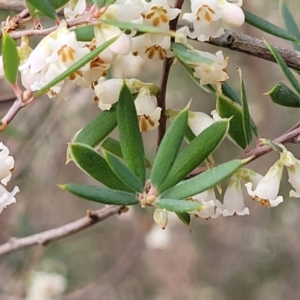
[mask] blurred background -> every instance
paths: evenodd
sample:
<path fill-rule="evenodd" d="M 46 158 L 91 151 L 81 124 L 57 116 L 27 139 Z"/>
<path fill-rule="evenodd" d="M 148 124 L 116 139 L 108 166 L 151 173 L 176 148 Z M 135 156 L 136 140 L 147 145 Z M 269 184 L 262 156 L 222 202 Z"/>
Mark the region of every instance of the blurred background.
<path fill-rule="evenodd" d="M 0 258 L 0 300 L 43 300 L 52 299 L 75 300 L 88 299 L 129 300 L 192 300 L 203 299 L 207 300 L 298 299 L 300 292 L 300 204 L 298 199 L 289 199 L 288 194 L 290 187 L 284 173 L 280 193 L 286 199 L 279 207 L 271 209 L 261 206 L 245 195 L 246 203 L 251 212 L 249 216 L 221 218 L 214 220 L 192 219 L 191 232 L 171 215 L 168 227 L 163 231 L 153 224 L 152 210 L 132 206 L 127 213 L 112 217 L 90 228 L 58 242 L 54 242 L 44 247 L 34 247 L 9 254 Z M 93 94 L 87 90 L 79 89 L 71 92 L 69 101 L 44 97 L 20 112 L 7 129 L 1 133 L 1 141 L 8 146 L 16 161 L 12 179 L 8 190 L 17 184 L 22 191 L 17 195 L 17 203 L 6 208 L 0 216 L 0 244 L 5 243 L 11 236 L 22 237 L 60 226 L 84 216 L 88 209 L 100 209 L 101 205 L 83 200 L 59 189 L 56 184 L 71 182 L 94 184 L 98 183 L 84 174 L 71 163 L 65 166 L 67 143 L 78 130 L 99 113 L 93 100 Z M 285 82 L 278 65 L 222 48 L 224 56 L 230 56 L 230 61 L 227 70 L 230 77 L 229 84 L 238 90 L 238 77 L 236 65 L 242 68 L 252 116 L 258 126 L 260 137 L 272 139 L 281 134 L 299 120 L 299 110 L 274 105 L 263 93 L 268 91 L 279 81 Z M 182 108 L 193 97 L 192 110 L 210 113 L 215 107 L 215 98 L 193 84 L 178 63 L 172 70 L 168 86 L 167 107 Z M 245 1 L 244 8 L 278 25 L 283 27 L 278 8 L 278 1 L 254 1 Z M 139 65 L 140 71 L 136 77 L 142 80 L 159 84 L 161 63 L 152 62 Z M 221 163 L 236 156 L 240 151 L 226 139 L 214 154 L 216 162 Z M 263 175 L 278 157 L 277 153 L 271 153 L 251 163 L 250 167 Z M 263 36 L 273 43 L 291 48 L 289 43 L 245 25 L 239 30 L 255 37 Z M 2 79 L 1 83 L 1 115 L 5 114 L 11 102 L 3 100 L 13 97 L 10 88 Z M 156 131 L 143 134 L 149 159 L 154 155 L 156 144 Z M 219 48 L 195 42 L 195 47 L 215 53 Z M 289 0 L 288 5 L 295 14 L 300 11 L 300 2 Z M 299 145 L 287 145 L 296 157 L 300 158 Z M 128 64 L 124 70 L 125 74 L 136 72 Z M 1 19 L 5 20 L 8 12 L 2 12 Z"/>

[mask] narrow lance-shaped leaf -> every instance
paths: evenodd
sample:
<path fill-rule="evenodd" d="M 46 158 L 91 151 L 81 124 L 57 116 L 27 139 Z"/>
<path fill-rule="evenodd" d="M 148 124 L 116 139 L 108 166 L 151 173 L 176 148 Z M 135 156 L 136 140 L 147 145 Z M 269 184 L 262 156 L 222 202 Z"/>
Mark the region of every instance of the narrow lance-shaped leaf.
<path fill-rule="evenodd" d="M 207 190 L 212 187 L 216 185 L 230 176 L 240 167 L 248 161 L 246 160 L 232 160 L 208 170 L 190 179 L 182 181 L 177 185 L 163 192 L 160 196 L 160 198 L 165 199 L 185 199 Z"/>
<path fill-rule="evenodd" d="M 50 4 L 52 5 L 55 10 L 62 8 L 63 6 L 69 2 L 69 0 L 49 0 Z"/>
<path fill-rule="evenodd" d="M 221 118 L 232 118 L 230 124 L 229 132 L 228 133 L 230 137 L 237 145 L 243 149 L 245 149 L 247 145 L 247 144 L 244 133 L 243 126 L 243 114 L 241 106 L 235 102 L 228 98 L 223 95 L 219 95 L 217 98 L 217 103 L 216 107 L 217 111 Z"/>
<path fill-rule="evenodd" d="M 249 12 L 250 11 L 243 10 L 245 15 L 245 22 L 263 31 L 286 40 L 293 41 L 299 43 L 298 39 L 296 37 L 285 30 Z"/>
<path fill-rule="evenodd" d="M 291 90 L 283 83 L 278 83 L 277 85 L 272 88 L 273 89 L 268 92 L 264 94 L 269 95 L 272 101 L 277 104 L 288 107 L 300 107 L 300 97 Z"/>
<path fill-rule="evenodd" d="M 283 59 L 275 48 L 269 43 L 265 40 L 264 41 L 264 42 L 274 57 L 276 61 L 289 81 L 294 88 L 300 96 L 300 85 L 296 78 L 288 67 Z"/>
<path fill-rule="evenodd" d="M 179 113 L 175 118 L 169 127 L 160 145 L 154 161 L 152 170 L 151 175 L 151 182 L 153 186 L 160 190 L 161 185 L 168 175 L 171 169 L 178 154 L 184 135 L 186 131 L 188 118 L 188 107 L 187 107 Z"/>
<path fill-rule="evenodd" d="M 114 42 L 118 39 L 119 36 L 117 36 L 113 38 L 104 43 L 103 44 L 92 51 L 75 63 L 73 65 L 63 72 L 44 87 L 42 89 L 35 93 L 35 98 L 37 98 L 44 94 L 46 92 L 53 86 L 65 79 L 70 75 L 72 74 L 82 67 L 87 63 L 94 59 L 97 56 Z"/>
<path fill-rule="evenodd" d="M 164 199 L 157 199 L 155 203 L 156 207 L 170 211 L 182 213 L 183 212 L 188 212 L 193 211 L 199 209 L 203 206 L 202 203 L 192 201 L 182 200 L 170 199 L 166 199 L 162 198 Z"/>
<path fill-rule="evenodd" d="M 191 218 L 189 213 L 183 212 L 176 212 L 176 214 L 181 221 L 190 229 L 190 225 L 189 227 L 191 219 Z"/>
<path fill-rule="evenodd" d="M 108 189 L 95 186 L 83 185 L 72 183 L 68 183 L 70 184 L 59 185 L 59 187 L 79 197 L 89 200 L 105 204 L 112 205 L 119 205 L 121 206 L 134 205 L 140 202 L 135 194 L 122 191 Z"/>
<path fill-rule="evenodd" d="M 220 121 L 214 123 L 203 131 L 184 148 L 178 155 L 168 176 L 161 186 L 158 190 L 159 193 L 161 193 L 165 190 L 173 186 L 182 180 L 200 164 L 214 151 L 224 138 L 228 132 L 229 126 L 229 119 L 224 120 Z"/>
<path fill-rule="evenodd" d="M 6 32 L 3 33 L 2 46 L 3 64 L 4 68 L 5 76 L 7 80 L 10 84 L 15 84 L 17 80 L 19 62 L 19 58 L 16 46 L 16 44 L 12 37 Z"/>
<path fill-rule="evenodd" d="M 94 148 L 98 146 L 113 130 L 117 125 L 117 104 L 114 104 L 111 109 L 102 112 L 85 126 L 79 132 L 74 138 L 73 142 L 86 144 Z"/>
<path fill-rule="evenodd" d="M 300 33 L 298 27 L 294 18 L 287 6 L 285 1 L 284 0 L 280 0 L 280 7 L 281 15 L 284 21 L 285 27 L 288 32 L 294 36 L 299 40 L 300 40 Z M 300 45 L 297 43 L 292 42 L 293 48 L 298 51 L 300 51 Z"/>
<path fill-rule="evenodd" d="M 142 137 L 139 128 L 136 109 L 135 107 L 133 98 L 129 89 L 124 81 L 120 94 L 118 104 L 117 115 L 119 132 L 120 142 L 124 160 L 126 164 L 129 168 L 141 181 L 144 185 L 145 179 L 144 149 Z"/>
<path fill-rule="evenodd" d="M 130 169 L 126 166 L 113 155 L 103 149 L 102 151 L 106 160 L 108 164 L 111 169 L 119 179 L 131 189 L 138 192 L 143 192 L 144 187 L 142 182 L 132 173 Z"/>
<path fill-rule="evenodd" d="M 244 83 L 242 76 L 242 73 L 240 68 L 238 68 L 238 70 L 240 81 L 241 98 L 242 102 L 242 117 L 243 127 L 245 139 L 247 145 L 250 145 L 252 140 L 251 120 L 251 119 L 249 111 L 247 96 Z"/>
<path fill-rule="evenodd" d="M 92 148 L 88 146 L 83 144 L 74 143 L 69 145 L 69 152 L 72 159 L 77 166 L 86 173 L 90 176 L 108 187 L 112 189 L 124 190 L 125 191 L 134 192 L 134 190 L 130 188 L 119 179 L 111 169 L 103 157 L 96 151 Z"/>
<path fill-rule="evenodd" d="M 43 14 L 51 19 L 55 20 L 58 19 L 55 9 L 52 5 L 48 0 L 42 0 L 44 1 L 38 0 L 26 0 L 27 3 L 34 7 Z"/>

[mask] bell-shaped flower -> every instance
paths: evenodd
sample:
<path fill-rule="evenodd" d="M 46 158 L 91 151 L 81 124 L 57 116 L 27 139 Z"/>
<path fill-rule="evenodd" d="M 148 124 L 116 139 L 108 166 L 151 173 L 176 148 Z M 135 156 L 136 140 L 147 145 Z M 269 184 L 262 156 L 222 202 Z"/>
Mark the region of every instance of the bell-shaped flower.
<path fill-rule="evenodd" d="M 215 122 L 210 116 L 202 112 L 195 112 L 191 111 L 189 112 L 188 121 L 188 125 L 195 135 L 196 136 L 198 135 L 204 130 L 208 127 Z"/>
<path fill-rule="evenodd" d="M 295 158 L 293 154 L 291 152 L 284 148 L 284 149 L 280 156 L 280 160 L 283 164 L 283 165 L 287 167 L 288 175 L 290 184 L 291 184 L 294 190 L 289 191 L 289 196 L 292 197 L 296 198 L 300 198 L 300 160 Z"/>
<path fill-rule="evenodd" d="M 283 197 L 278 195 L 278 193 L 283 171 L 283 164 L 278 160 L 269 170 L 267 173 L 257 185 L 253 191 L 252 188 L 253 183 L 249 182 L 245 184 L 248 193 L 252 198 L 254 200 L 259 201 L 262 206 L 275 207 L 279 205 L 283 201 Z"/>
<path fill-rule="evenodd" d="M 5 185 L 7 185 L 7 184 L 11 177 L 11 171 L 13 170 L 14 166 L 14 158 L 11 156 L 9 156 L 9 150 L 1 141 L 0 146 L 0 151 L 1 149 L 0 156 L 0 175 L 1 183 Z"/>
<path fill-rule="evenodd" d="M 11 191 L 13 192 L 8 192 L 1 184 L 0 187 L 0 214 L 6 206 L 12 204 L 12 203 L 16 203 L 15 195 L 20 191 L 18 187 L 17 186 Z"/>
<path fill-rule="evenodd" d="M 162 109 L 156 105 L 156 97 L 151 95 L 149 88 L 145 86 L 141 88 L 135 100 L 135 105 L 138 117 L 139 124 L 140 130 L 141 132 L 145 132 L 149 131 L 154 130 L 159 126 L 159 121 Z"/>
<path fill-rule="evenodd" d="M 223 212 L 222 212 L 224 217 L 230 216 L 237 215 L 241 216 L 250 214 L 249 210 L 245 205 L 243 196 L 242 191 L 241 182 L 241 178 L 238 173 L 232 176 L 227 189 L 224 195 L 223 206 Z"/>
<path fill-rule="evenodd" d="M 201 203 L 204 205 L 198 210 L 190 212 L 190 214 L 195 215 L 193 216 L 200 217 L 206 219 L 215 219 L 219 217 L 222 213 L 223 206 L 220 201 L 216 199 L 215 193 L 213 189 L 212 188 L 208 190 L 198 194 L 192 197 L 190 200 L 196 201 Z"/>
<path fill-rule="evenodd" d="M 155 208 L 153 216 L 154 221 L 163 229 L 165 229 L 167 225 L 168 221 L 168 211 L 167 213 L 166 209 Z"/>

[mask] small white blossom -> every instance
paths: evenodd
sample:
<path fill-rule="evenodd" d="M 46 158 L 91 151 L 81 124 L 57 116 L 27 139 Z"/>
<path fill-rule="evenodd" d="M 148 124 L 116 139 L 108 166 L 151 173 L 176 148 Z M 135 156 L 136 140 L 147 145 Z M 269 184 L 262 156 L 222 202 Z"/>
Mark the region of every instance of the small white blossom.
<path fill-rule="evenodd" d="M 153 216 L 153 218 L 156 224 L 160 226 L 163 229 L 165 229 L 167 225 L 168 221 L 168 211 L 167 213 L 166 209 L 155 208 Z"/>
<path fill-rule="evenodd" d="M 154 130 L 159 126 L 159 121 L 162 109 L 156 105 L 156 97 L 151 95 L 150 91 L 148 87 L 142 87 L 139 92 L 136 99 L 135 100 L 135 105 L 138 117 L 139 124 L 140 130 L 141 132 L 145 132 L 149 131 Z"/>
<path fill-rule="evenodd" d="M 0 59 L 0 79 L 6 78 L 5 77 L 5 75 L 3 61 L 3 57 L 1 54 Z"/>
<path fill-rule="evenodd" d="M 224 195 L 223 208 L 223 216 L 225 217 L 230 216 L 237 215 L 241 216 L 250 214 L 249 209 L 245 206 L 241 185 L 241 178 L 238 173 L 232 176 L 227 189 Z"/>
<path fill-rule="evenodd" d="M 8 192 L 1 184 L 0 187 L 0 214 L 6 206 L 12 204 L 12 203 L 16 203 L 15 195 L 20 191 L 18 187 L 16 185 L 14 188 L 11 192 Z"/>
<path fill-rule="evenodd" d="M 11 177 L 11 171 L 13 170 L 14 166 L 14 158 L 11 156 L 9 156 L 9 150 L 1 141 L 0 146 L 0 176 L 1 182 L 2 184 L 7 185 L 7 184 Z"/>
<path fill-rule="evenodd" d="M 86 8 L 86 0 L 78 0 L 78 1 L 75 6 L 74 9 L 72 9 L 69 7 L 65 7 L 64 9 L 64 13 L 65 19 L 69 20 L 73 20 L 77 18 L 77 17 L 85 12 Z"/>
<path fill-rule="evenodd" d="M 189 113 L 188 120 L 188 125 L 195 135 L 196 136 L 198 135 L 204 130 L 208 127 L 215 122 L 210 116 L 202 112 L 194 112 L 190 111 Z"/>
<path fill-rule="evenodd" d="M 162 230 L 161 228 L 154 224 L 152 228 L 149 232 L 145 237 L 145 244 L 148 249 L 158 249 L 163 250 L 169 248 L 171 241 L 171 233 L 170 229 Z"/>
<path fill-rule="evenodd" d="M 273 207 L 277 206 L 283 201 L 283 197 L 278 195 L 278 193 L 283 171 L 283 165 L 280 161 L 276 161 L 267 173 L 258 184 L 254 191 L 252 188 L 252 181 L 245 184 L 248 193 L 252 198 L 254 200 L 259 201 L 262 206 L 266 206 Z"/>

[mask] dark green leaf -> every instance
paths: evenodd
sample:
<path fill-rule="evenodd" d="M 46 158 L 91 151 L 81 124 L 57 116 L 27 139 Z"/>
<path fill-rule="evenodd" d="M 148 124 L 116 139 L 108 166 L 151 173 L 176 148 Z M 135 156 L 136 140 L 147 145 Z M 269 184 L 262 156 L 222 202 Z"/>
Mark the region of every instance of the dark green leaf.
<path fill-rule="evenodd" d="M 62 8 L 63 6 L 69 2 L 69 0 L 49 0 L 50 4 L 52 5 L 55 10 Z"/>
<path fill-rule="evenodd" d="M 245 10 L 244 11 L 245 17 L 245 21 L 249 24 L 263 31 L 286 40 L 293 41 L 299 43 L 298 39 L 293 35 L 281 28 L 249 12 Z"/>
<path fill-rule="evenodd" d="M 92 148 L 84 144 L 73 143 L 69 145 L 69 152 L 72 159 L 77 166 L 86 173 L 98 181 L 110 188 L 132 192 L 134 191 L 131 189 L 120 180 L 110 168 L 105 159 L 96 151 Z"/>
<path fill-rule="evenodd" d="M 272 101 L 277 104 L 288 107 L 300 107 L 300 97 L 292 91 L 283 83 L 279 83 L 275 86 L 274 86 L 272 90 L 265 94 L 269 95 Z"/>
<path fill-rule="evenodd" d="M 19 58 L 15 42 L 13 38 L 6 32 L 3 33 L 2 44 L 3 66 L 4 68 L 5 76 L 7 80 L 10 84 L 15 84 L 17 80 L 19 62 Z"/>
<path fill-rule="evenodd" d="M 282 17 L 284 21 L 285 27 L 287 31 L 298 39 L 298 42 L 300 39 L 300 33 L 298 27 L 294 18 L 287 6 L 284 0 L 280 0 L 280 9 Z M 296 43 L 292 42 L 293 48 L 298 51 L 300 51 L 300 47 L 299 43 Z"/>
<path fill-rule="evenodd" d="M 78 41 L 89 42 L 93 39 L 95 35 L 94 34 L 94 25 L 88 25 L 86 26 L 78 27 L 74 29 L 75 35 L 76 33 L 76 38 Z"/>
<path fill-rule="evenodd" d="M 135 194 L 126 192 L 108 189 L 95 186 L 82 185 L 73 183 L 69 183 L 71 184 L 60 185 L 61 188 L 75 195 L 85 199 L 105 204 L 112 205 L 119 205 L 123 206 L 132 205 L 139 203 L 137 196 Z"/>
<path fill-rule="evenodd" d="M 228 98 L 223 95 L 219 95 L 217 98 L 217 105 L 216 107 L 217 111 L 221 118 L 232 118 L 230 122 L 230 126 L 228 134 L 235 143 L 243 149 L 245 149 L 247 145 L 247 144 L 244 133 L 243 124 L 243 114 L 241 106 L 235 102 Z"/>
<path fill-rule="evenodd" d="M 44 1 L 38 0 L 26 0 L 27 3 L 34 7 L 38 10 L 43 14 L 51 19 L 55 20 L 58 19 L 55 9 L 49 1 L 50 0 L 42 0 Z"/>
<path fill-rule="evenodd" d="M 288 67 L 283 59 L 275 48 L 265 40 L 264 41 L 265 43 L 268 48 L 274 57 L 276 61 L 279 65 L 285 75 L 298 94 L 300 94 L 300 87 L 299 83 L 296 78 Z"/>
<path fill-rule="evenodd" d="M 131 189 L 138 192 L 142 193 L 144 189 L 143 183 L 132 173 L 130 169 L 129 169 L 112 154 L 103 150 L 103 153 L 106 160 L 108 164 L 111 169 L 119 179 Z"/>
<path fill-rule="evenodd" d="M 162 184 L 168 175 L 171 169 L 178 154 L 184 135 L 186 131 L 188 118 L 188 107 L 187 107 L 179 113 L 172 122 L 163 138 L 156 155 L 151 173 L 151 184 L 159 190 Z"/>
<path fill-rule="evenodd" d="M 75 137 L 73 142 L 79 143 L 86 144 L 94 148 L 98 146 L 113 130 L 117 125 L 117 104 L 114 104 L 110 110 L 106 110 L 101 113 L 84 127 L 80 131 Z"/>
<path fill-rule="evenodd" d="M 126 164 L 129 168 L 141 181 L 144 185 L 145 179 L 144 149 L 142 137 L 139 128 L 136 109 L 135 107 L 133 98 L 130 91 L 124 81 L 120 94 L 118 104 L 117 115 L 119 132 L 120 142 L 124 160 Z"/>
<path fill-rule="evenodd" d="M 185 212 L 176 212 L 176 214 L 181 221 L 190 228 L 189 226 L 190 224 L 191 219 L 190 214 L 189 214 Z"/>
<path fill-rule="evenodd" d="M 197 137 L 195 135 L 189 126 L 188 125 L 186 131 L 185 136 L 185 140 L 189 143 Z"/>
<path fill-rule="evenodd" d="M 191 197 L 207 190 L 212 187 L 216 185 L 230 176 L 247 161 L 243 160 L 232 160 L 208 170 L 190 179 L 181 182 L 175 186 L 163 192 L 160 196 L 160 198 L 167 199 L 185 199 Z"/>
<path fill-rule="evenodd" d="M 161 193 L 167 189 L 175 185 L 182 180 L 209 156 L 218 146 L 227 134 L 229 127 L 229 119 L 220 121 L 214 123 L 203 131 L 184 148 L 178 155 L 168 176 L 159 189 L 158 187 L 158 192 Z"/>
<path fill-rule="evenodd" d="M 203 206 L 202 203 L 198 202 L 185 200 L 165 199 L 157 199 L 155 203 L 156 207 L 170 211 L 177 212 L 188 212 L 200 209 Z"/>
<path fill-rule="evenodd" d="M 114 42 L 118 39 L 119 36 L 117 36 L 113 38 L 104 43 L 103 44 L 92 51 L 75 63 L 73 65 L 63 72 L 39 91 L 35 93 L 35 98 L 39 97 L 46 92 L 53 86 L 57 84 L 68 77 L 68 76 L 72 74 L 82 67 L 87 63 L 88 63 L 92 60 L 108 47 Z"/>

